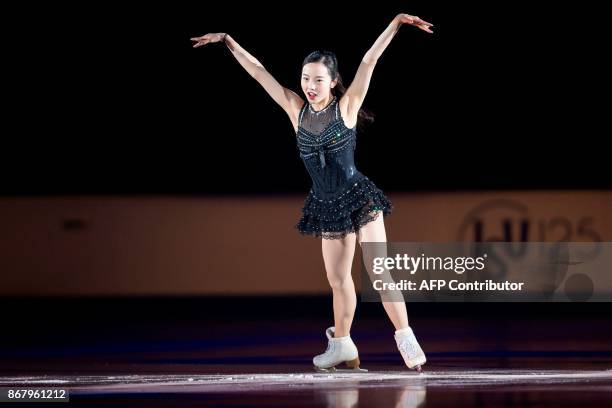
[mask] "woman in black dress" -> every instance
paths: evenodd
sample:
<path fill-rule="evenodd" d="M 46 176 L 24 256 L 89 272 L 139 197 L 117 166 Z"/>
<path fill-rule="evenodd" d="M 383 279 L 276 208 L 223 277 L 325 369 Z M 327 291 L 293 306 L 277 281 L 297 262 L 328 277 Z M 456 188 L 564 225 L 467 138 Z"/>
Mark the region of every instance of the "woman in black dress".
<path fill-rule="evenodd" d="M 303 215 L 296 227 L 302 233 L 322 238 L 322 251 L 328 279 L 333 292 L 334 326 L 327 329 L 328 346 L 326 352 L 313 358 L 313 363 L 317 369 L 333 369 L 342 362 L 354 370 L 359 368 L 358 350 L 349 335 L 356 305 L 356 296 L 351 270 L 356 242 L 387 242 L 383 218 L 392 212 L 392 204 L 375 184 L 356 169 L 353 159 L 356 142 L 356 124 L 369 116 L 361 109 L 376 62 L 403 24 L 413 25 L 430 34 L 432 25 L 416 16 L 400 13 L 390 23 L 363 58 L 353 81 L 346 90 L 342 84 L 335 55 L 327 51 L 316 51 L 307 56 L 303 63 L 301 81 L 302 91 L 307 101 L 292 91 L 280 85 L 258 60 L 246 51 L 227 33 L 213 33 L 191 39 L 195 48 L 211 43 L 224 42 L 239 63 L 287 113 L 294 127 L 300 155 L 314 183 L 302 208 Z M 420 371 L 426 359 L 409 325 L 405 303 L 388 301 L 382 303 L 395 329 L 396 344 L 407 366 Z"/>

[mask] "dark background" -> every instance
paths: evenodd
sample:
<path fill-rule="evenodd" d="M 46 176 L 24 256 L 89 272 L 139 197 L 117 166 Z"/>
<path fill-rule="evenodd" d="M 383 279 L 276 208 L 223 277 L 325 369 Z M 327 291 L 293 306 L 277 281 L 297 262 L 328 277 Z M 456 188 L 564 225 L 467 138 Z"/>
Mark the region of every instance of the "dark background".
<path fill-rule="evenodd" d="M 397 12 L 409 12 L 435 24 L 433 35 L 405 25 L 379 60 L 365 104 L 378 117 L 376 123 L 359 135 L 356 157 L 358 168 L 390 191 L 579 188 L 611 188 L 602 123 L 603 105 L 599 103 L 602 50 L 596 43 L 599 38 L 588 21 L 597 17 L 598 11 L 584 2 L 568 7 L 539 2 L 485 3 L 427 1 L 362 3 L 348 2 L 248 2 L 164 2 L 144 4 L 107 2 L 79 4 L 23 5 L 7 15 L 14 24 L 5 40 L 5 136 L 2 165 L 2 194 L 181 194 L 307 192 L 311 183 L 298 155 L 291 123 L 283 112 L 220 43 L 193 50 L 189 38 L 211 32 L 228 32 L 284 85 L 298 92 L 302 58 L 315 49 L 324 48 L 337 52 L 344 81 L 349 84 L 363 55 Z"/>
<path fill-rule="evenodd" d="M 307 193 L 311 183 L 298 155 L 290 120 L 220 44 L 193 50 L 189 38 L 211 32 L 227 31 L 283 84 L 298 92 L 302 58 L 315 49 L 324 48 L 337 52 L 345 82 L 349 83 L 364 53 L 399 11 L 415 14 L 435 24 L 433 36 L 409 26 L 403 27 L 378 63 L 365 105 L 376 114 L 377 122 L 360 135 L 356 154 L 358 168 L 388 191 L 586 188 L 611 188 L 606 140 L 609 126 L 604 126 L 603 59 L 606 53 L 597 31 L 605 27 L 589 24 L 602 12 L 584 1 L 565 6 L 546 2 L 445 2 L 429 1 L 360 3 L 352 2 L 227 2 L 191 1 L 150 3 L 105 1 L 81 3 L 25 4 L 6 13 L 8 34 L 4 37 L 3 125 L 0 195 L 123 194 Z M 123 314 L 126 328 L 138 319 L 182 316 L 223 318 L 272 316 L 281 311 L 289 317 L 330 315 L 331 297 L 309 299 L 240 299 L 215 307 L 225 299 L 126 300 L 106 299 L 2 299 L 3 309 L 20 313 L 7 313 L 7 326 L 16 327 L 16 342 L 28 336 L 36 340 L 46 328 L 65 345 L 62 321 L 78 332 L 82 326 L 103 327 Z M 609 320 L 611 304 L 539 304 L 411 305 L 410 317 L 472 317 L 513 320 L 514 316 L 553 319 L 563 325 L 566 318 L 579 319 L 590 316 Z M 359 304 L 359 313 L 385 319 L 381 306 Z M 29 322 L 42 311 L 57 319 L 44 319 L 40 330 Z"/>

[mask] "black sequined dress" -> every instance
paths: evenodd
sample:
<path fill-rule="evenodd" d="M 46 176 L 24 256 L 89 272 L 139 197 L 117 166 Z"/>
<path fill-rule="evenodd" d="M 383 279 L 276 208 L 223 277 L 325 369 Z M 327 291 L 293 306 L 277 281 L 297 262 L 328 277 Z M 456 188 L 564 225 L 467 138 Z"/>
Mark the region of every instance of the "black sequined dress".
<path fill-rule="evenodd" d="M 349 129 L 345 126 L 339 110 L 337 98 L 334 98 L 327 107 L 316 112 L 307 101 L 300 112 L 297 136 L 297 144 L 299 153 L 312 180 L 313 184 L 302 209 L 302 216 L 296 227 L 300 233 L 326 239 L 338 239 L 358 230 L 367 223 L 375 220 L 382 210 L 383 218 L 392 212 L 392 204 L 375 184 L 356 169 L 354 162 L 354 153 L 356 146 L 356 128 Z"/>

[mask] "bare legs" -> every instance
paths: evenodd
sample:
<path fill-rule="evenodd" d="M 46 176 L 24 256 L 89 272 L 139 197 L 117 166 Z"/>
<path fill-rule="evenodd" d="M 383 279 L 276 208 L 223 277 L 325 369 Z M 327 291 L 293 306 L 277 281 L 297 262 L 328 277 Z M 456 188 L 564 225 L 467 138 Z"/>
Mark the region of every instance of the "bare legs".
<path fill-rule="evenodd" d="M 322 239 L 322 251 L 328 280 L 333 292 L 334 326 L 335 324 L 335 337 L 343 337 L 349 335 L 350 330 L 356 306 L 356 296 L 354 284 L 351 274 L 351 268 L 355 249 L 356 235 L 353 233 L 347 235 L 345 238 L 332 240 Z"/>
<path fill-rule="evenodd" d="M 333 292 L 333 302 L 335 329 L 335 337 L 343 337 L 349 334 L 356 306 L 356 296 L 354 284 L 351 274 L 351 270 L 355 249 L 355 243 L 358 239 L 359 245 L 363 242 L 386 242 L 386 235 L 383 216 L 380 212 L 377 219 L 367 224 L 359 230 L 358 234 L 349 234 L 343 239 L 332 240 L 322 239 L 322 251 L 328 280 Z M 408 328 L 408 320 L 405 302 L 383 302 L 383 306 L 396 330 Z"/>
<path fill-rule="evenodd" d="M 359 230 L 358 238 L 360 246 L 362 242 L 387 242 L 383 216 L 380 211 L 377 219 L 367 224 Z M 394 302 L 388 301 L 386 302 L 382 302 L 385 310 L 387 313 L 396 330 L 404 329 L 408 327 L 408 317 L 405 302 Z"/>

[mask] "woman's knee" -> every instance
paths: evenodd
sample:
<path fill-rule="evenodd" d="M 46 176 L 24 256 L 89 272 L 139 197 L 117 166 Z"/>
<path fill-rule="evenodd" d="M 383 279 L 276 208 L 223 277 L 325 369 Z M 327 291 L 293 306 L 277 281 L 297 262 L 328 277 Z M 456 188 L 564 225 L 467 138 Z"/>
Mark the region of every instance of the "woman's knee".
<path fill-rule="evenodd" d="M 352 277 L 349 270 L 348 273 L 340 273 L 328 272 L 327 277 L 330 287 L 334 290 L 341 290 L 343 289 L 352 282 Z"/>

